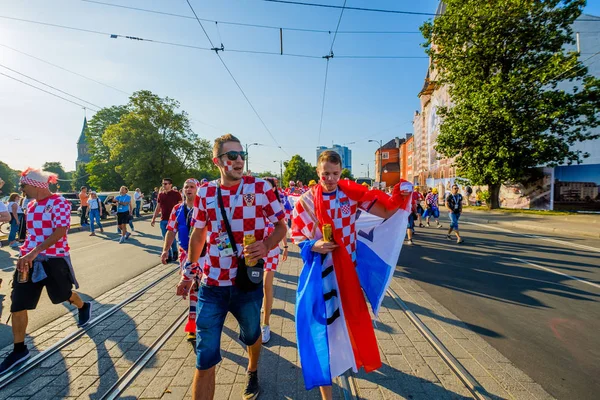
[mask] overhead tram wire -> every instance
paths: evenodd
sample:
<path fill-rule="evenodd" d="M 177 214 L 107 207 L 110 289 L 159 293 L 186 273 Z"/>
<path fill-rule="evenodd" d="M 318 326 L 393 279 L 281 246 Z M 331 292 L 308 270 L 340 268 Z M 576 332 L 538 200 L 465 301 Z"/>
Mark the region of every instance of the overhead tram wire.
<path fill-rule="evenodd" d="M 330 30 L 325 30 L 305 28 L 301 28 L 256 24 L 214 20 L 199 18 L 201 21 L 208 22 L 212 22 L 224 25 L 240 26 L 257 28 L 278 30 L 281 29 L 289 31 L 320 33 L 330 33 Z M 78 0 L 83 2 L 105 6 L 132 10 L 136 11 L 187 19 L 195 20 L 195 18 L 191 16 L 166 12 L 144 8 L 127 6 L 125 5 L 110 3 L 92 0 Z M 419 34 L 422 32 L 416 31 L 339 31 L 338 34 Z"/>
<path fill-rule="evenodd" d="M 0 67 L 22 76 L 29 79 L 33 81 L 41 84 L 54 90 L 66 95 L 83 102 L 93 106 L 99 109 L 103 108 L 103 107 L 73 95 L 69 93 L 50 85 L 43 82 L 39 80 L 27 75 L 8 67 L 0 63 Z"/>
<path fill-rule="evenodd" d="M 220 61 L 229 74 L 232 79 L 248 103 L 255 114 L 262 124 L 265 129 L 279 148 L 282 151 L 288 156 L 290 155 L 283 149 L 274 136 L 246 94 L 222 58 L 217 49 L 215 52 Z M 192 12 L 196 18 L 202 30 L 207 38 L 213 49 L 215 49 L 215 47 L 213 43 L 205 29 L 202 23 L 198 17 L 193 7 L 190 2 L 190 0 L 186 0 Z"/>
<path fill-rule="evenodd" d="M 441 15 L 434 13 L 419 12 L 407 11 L 395 10 L 379 9 L 359 7 L 345 7 L 334 5 L 326 4 L 322 4 L 303 2 L 298 1 L 278 0 L 261 0 L 266 2 L 277 3 L 289 5 L 306 6 L 337 9 L 343 9 L 357 11 L 375 12 L 382 13 L 402 14 L 409 15 L 432 16 L 436 16 Z"/>
<path fill-rule="evenodd" d="M 47 61 L 35 56 L 22 51 L 16 49 L 7 45 L 0 43 L 0 46 L 11 50 L 18 53 L 34 59 L 57 68 L 75 75 L 106 87 L 122 93 L 128 96 L 132 94 L 122 90 L 115 87 L 96 80 L 76 72 L 60 66 Z"/>
<path fill-rule="evenodd" d="M 34 88 L 41 91 L 71 103 L 79 106 L 82 108 L 91 110 L 95 112 L 99 111 L 97 110 L 92 108 L 58 95 L 54 93 L 26 82 L 13 77 L 4 73 L 0 72 L 0 75 L 7 77 L 21 83 Z"/>
<path fill-rule="evenodd" d="M 322 103 L 320 119 L 319 130 L 318 135 L 317 146 L 321 145 L 320 144 L 320 137 L 321 139 L 323 120 L 326 95 L 327 82 L 328 78 L 328 72 L 330 59 L 334 56 L 333 49 L 339 28 L 343 15 L 345 7 L 347 0 L 344 0 L 343 6 L 339 16 L 336 28 L 332 42 L 330 47 L 330 51 L 328 55 L 324 57 L 326 60 L 326 68 L 324 81 L 324 85 L 322 99 Z"/>
<path fill-rule="evenodd" d="M 122 38 L 137 41 L 192 49 L 206 51 L 215 51 L 209 48 L 192 45 L 145 38 L 137 36 L 125 35 L 74 27 L 37 21 L 5 16 L 0 15 L 0 18 L 35 24 L 57 28 L 78 31 L 105 36 L 112 38 Z M 271 55 L 292 57 L 301 58 L 322 59 L 322 56 L 305 54 L 299 54 L 261 51 L 237 49 L 229 48 L 223 51 L 250 54 Z M 371 59 L 402 59 L 429 58 L 426 56 L 380 56 L 358 55 L 339 55 L 338 58 Z"/>

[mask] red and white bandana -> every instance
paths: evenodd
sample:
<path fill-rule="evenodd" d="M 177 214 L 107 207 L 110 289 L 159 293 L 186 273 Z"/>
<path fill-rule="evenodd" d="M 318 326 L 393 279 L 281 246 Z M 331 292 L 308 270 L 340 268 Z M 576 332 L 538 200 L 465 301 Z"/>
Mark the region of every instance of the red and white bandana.
<path fill-rule="evenodd" d="M 43 171 L 31 168 L 27 168 L 26 170 L 21 173 L 20 183 L 22 184 L 29 185 L 40 188 L 48 189 L 50 183 L 54 184 L 57 183 L 57 175 Z"/>

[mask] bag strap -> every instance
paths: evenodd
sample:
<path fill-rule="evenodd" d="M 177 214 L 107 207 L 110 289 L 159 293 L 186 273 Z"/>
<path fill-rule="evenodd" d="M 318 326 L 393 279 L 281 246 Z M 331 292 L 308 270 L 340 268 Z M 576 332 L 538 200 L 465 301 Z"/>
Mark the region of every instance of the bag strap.
<path fill-rule="evenodd" d="M 222 217 L 229 237 L 230 242 L 233 248 L 237 257 L 237 245 L 227 216 L 225 210 L 224 203 L 222 197 L 220 185 L 217 185 L 218 202 Z"/>

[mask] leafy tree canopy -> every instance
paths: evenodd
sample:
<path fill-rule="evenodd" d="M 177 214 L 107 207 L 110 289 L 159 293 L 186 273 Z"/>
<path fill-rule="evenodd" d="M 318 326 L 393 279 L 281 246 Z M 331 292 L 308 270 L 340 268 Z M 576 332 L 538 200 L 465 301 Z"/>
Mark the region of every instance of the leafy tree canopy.
<path fill-rule="evenodd" d="M 71 185 L 64 181 L 70 179 L 70 178 L 60 162 L 45 162 L 42 167 L 42 170 L 53 173 L 57 174 L 58 178 L 60 181 L 56 184 L 50 184 L 50 190 L 53 192 L 59 191 L 66 192 L 70 191 Z"/>
<path fill-rule="evenodd" d="M 212 164 L 212 156 L 210 143 L 192 131 L 187 113 L 179 110 L 179 102 L 168 97 L 162 98 L 149 91 L 143 90 L 133 94 L 126 106 L 115 106 L 102 109 L 89 121 L 87 133 L 92 161 L 86 169 L 90 176 L 90 184 L 104 190 L 116 190 L 122 184 L 141 188 L 143 192 L 148 193 L 165 177 L 172 178 L 176 186 L 182 186 L 185 179 L 192 177 L 199 178 L 213 178 L 217 176 L 217 170 Z"/>
<path fill-rule="evenodd" d="M 0 198 L 10 194 L 11 192 L 15 192 L 18 190 L 18 186 L 20 171 L 13 170 L 5 163 L 0 160 L 0 178 L 3 179 L 5 183 L 2 189 L 0 189 Z"/>
<path fill-rule="evenodd" d="M 346 168 L 344 168 L 341 173 L 340 176 L 342 179 L 348 178 L 346 179 L 354 180 L 354 178 L 350 170 Z"/>
<path fill-rule="evenodd" d="M 299 180 L 306 184 L 311 180 L 318 180 L 318 176 L 316 172 L 316 168 L 309 163 L 304 160 L 300 155 L 294 155 L 290 161 L 284 162 L 285 170 L 283 176 L 283 182 L 281 184 L 282 187 L 287 187 L 289 181 L 297 181 Z"/>
<path fill-rule="evenodd" d="M 537 166 L 578 163 L 588 155 L 569 147 L 574 143 L 597 138 L 589 129 L 599 126 L 598 111 L 600 104 L 600 80 L 589 75 L 587 67 L 579 60 L 574 45 L 574 36 L 571 25 L 580 14 L 585 4 L 584 0 L 550 0 L 544 1 L 498 0 L 445 0 L 446 12 L 421 27 L 428 53 L 432 60 L 432 79 L 439 85 L 447 85 L 453 105 L 439 110 L 443 120 L 437 140 L 437 151 L 447 157 L 456 157 L 455 162 L 460 176 L 467 178 L 474 184 L 486 184 L 490 187 L 492 208 L 497 208 L 500 184 L 508 181 L 520 182 L 526 179 L 531 169 Z"/>

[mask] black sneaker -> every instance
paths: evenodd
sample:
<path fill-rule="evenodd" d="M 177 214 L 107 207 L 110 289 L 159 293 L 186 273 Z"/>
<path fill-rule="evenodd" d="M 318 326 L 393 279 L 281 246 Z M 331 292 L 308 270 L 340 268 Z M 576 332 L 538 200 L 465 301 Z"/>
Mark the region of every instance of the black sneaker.
<path fill-rule="evenodd" d="M 253 400 L 257 398 L 260 392 L 260 388 L 258 380 L 257 371 L 251 372 L 247 371 L 246 387 L 243 393 L 243 400 Z"/>
<path fill-rule="evenodd" d="M 451 236 L 450 235 L 446 235 L 447 240 L 453 241 L 451 240 L 453 240 Z"/>
<path fill-rule="evenodd" d="M 92 304 L 89 302 L 84 302 L 83 308 L 79 309 L 79 320 L 78 327 L 82 327 L 84 326 L 90 321 L 92 313 Z"/>
<path fill-rule="evenodd" d="M 4 360 L 0 365 L 0 375 L 5 373 L 12 368 L 28 359 L 30 356 L 29 351 L 26 347 L 25 350 L 20 352 L 16 352 L 13 350 Z"/>

